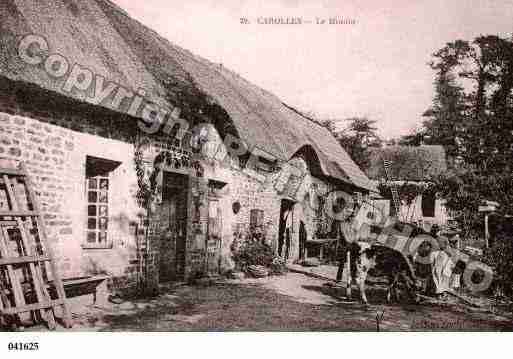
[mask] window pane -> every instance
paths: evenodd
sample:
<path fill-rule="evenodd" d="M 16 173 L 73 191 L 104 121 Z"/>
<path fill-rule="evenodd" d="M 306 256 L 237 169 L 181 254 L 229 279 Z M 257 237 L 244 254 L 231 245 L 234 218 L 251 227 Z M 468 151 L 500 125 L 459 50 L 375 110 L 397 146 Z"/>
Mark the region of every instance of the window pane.
<path fill-rule="evenodd" d="M 102 230 L 107 230 L 107 225 L 108 221 L 107 218 L 103 217 L 99 219 L 99 228 Z"/>
<path fill-rule="evenodd" d="M 87 214 L 86 243 L 93 244 L 99 244 L 103 246 L 107 244 L 107 239 L 109 227 L 109 201 L 110 179 L 110 174 L 114 169 L 118 167 L 120 163 L 87 155 L 86 164 L 86 178 Z"/>
<path fill-rule="evenodd" d="M 104 190 L 108 190 L 108 179 L 100 179 L 100 189 Z"/>
<path fill-rule="evenodd" d="M 96 206 L 94 205 L 89 205 L 88 208 L 88 216 L 95 216 L 97 215 L 96 210 Z"/>
<path fill-rule="evenodd" d="M 90 218 L 92 217 L 88 218 L 88 229 L 94 229 L 98 228 L 96 226 L 96 218 Z"/>
<path fill-rule="evenodd" d="M 107 193 L 106 191 L 102 191 L 100 192 L 99 193 L 99 202 L 103 203 L 107 203 L 107 197 L 108 199 Z"/>
<path fill-rule="evenodd" d="M 251 210 L 250 211 L 250 227 L 255 228 L 253 227 L 258 227 L 263 226 L 264 215 L 264 211 L 262 210 L 257 209 L 253 209 Z M 217 216 L 217 206 L 214 210 L 214 213 L 211 213 L 210 216 L 212 218 L 216 218 Z M 212 201 L 211 204 L 212 204 L 216 201 Z"/>
<path fill-rule="evenodd" d="M 93 203 L 97 202 L 97 192 L 93 191 L 89 191 L 88 194 L 88 201 L 89 203 Z"/>
<path fill-rule="evenodd" d="M 90 243 L 95 243 L 96 241 L 96 232 L 92 231 L 88 231 L 87 234 L 87 242 Z"/>
<path fill-rule="evenodd" d="M 102 217 L 107 217 L 108 215 L 108 213 L 107 206 L 99 206 L 99 213 L 98 215 Z"/>
<path fill-rule="evenodd" d="M 91 189 L 96 189 L 97 187 L 97 180 L 94 178 L 89 178 L 88 181 L 88 188 Z"/>
<path fill-rule="evenodd" d="M 99 240 L 98 238 L 99 243 L 106 243 L 107 239 L 107 233 L 104 231 L 100 232 L 99 233 Z"/>

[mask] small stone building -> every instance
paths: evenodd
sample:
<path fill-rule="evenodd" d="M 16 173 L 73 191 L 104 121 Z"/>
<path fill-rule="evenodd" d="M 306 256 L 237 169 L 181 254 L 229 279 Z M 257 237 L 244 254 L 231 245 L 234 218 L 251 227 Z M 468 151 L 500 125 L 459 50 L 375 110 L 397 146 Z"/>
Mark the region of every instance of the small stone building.
<path fill-rule="evenodd" d="M 367 170 L 367 175 L 376 183 L 385 183 L 387 178 L 384 167 L 383 159 L 389 160 L 391 164 L 387 186 L 392 183 L 398 190 L 401 198 L 400 217 L 404 221 L 421 225 L 427 232 L 435 224 L 440 227 L 446 226 L 450 218 L 443 198 L 439 197 L 437 193 L 429 190 L 430 183 L 447 170 L 446 154 L 444 148 L 438 145 L 422 145 L 420 146 L 388 146 L 372 149 L 371 154 L 370 166 Z M 386 212 L 394 212 L 393 205 L 389 200 L 380 200 L 381 202 L 386 201 L 389 208 Z M 406 198 L 408 193 L 412 193 L 411 198 Z"/>
<path fill-rule="evenodd" d="M 367 194 L 376 188 L 325 128 L 283 103 L 274 95 L 252 84 L 221 65 L 212 63 L 176 46 L 130 17 L 120 8 L 106 0 L 3 0 L 0 13 L 0 160 L 3 167 L 24 160 L 34 183 L 63 278 L 103 273 L 110 275 L 114 289 L 133 288 L 142 272 L 158 282 L 190 279 L 194 276 L 218 272 L 221 258 L 229 254 L 234 234 L 251 226 L 265 228 L 266 238 L 283 257 L 284 230 L 289 228 L 291 241 L 286 254 L 288 262 L 300 258 L 299 231 L 311 237 L 325 230 L 330 224 L 323 207 L 329 192 L 337 190 L 356 197 L 356 193 Z"/>

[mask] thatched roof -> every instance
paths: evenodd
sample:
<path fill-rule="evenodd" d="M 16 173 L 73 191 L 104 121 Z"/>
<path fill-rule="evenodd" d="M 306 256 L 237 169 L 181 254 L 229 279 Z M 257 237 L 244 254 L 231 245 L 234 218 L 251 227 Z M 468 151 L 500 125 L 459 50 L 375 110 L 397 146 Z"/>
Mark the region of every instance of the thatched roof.
<path fill-rule="evenodd" d="M 77 63 L 132 91 L 142 89 L 146 90 L 146 98 L 166 108 L 180 107 L 184 118 L 207 116 L 222 118 L 222 123 L 215 123 L 220 132 L 232 130 L 251 146 L 256 146 L 283 161 L 287 161 L 306 145 L 315 150 L 325 175 L 368 190 L 375 190 L 370 181 L 326 129 L 285 105 L 274 95 L 252 84 L 221 65 L 212 63 L 171 43 L 127 15 L 123 10 L 106 0 L 2 0 L 0 4 L 0 74 L 15 80 L 32 83 L 47 89 L 90 102 L 90 98 L 79 92 L 64 93 L 62 89 L 63 80 L 56 80 L 47 75 L 41 66 L 36 67 L 23 63 L 17 54 L 17 44 L 24 35 L 32 33 L 43 36 L 47 39 L 51 53 L 60 53 L 72 64 Z"/>
<path fill-rule="evenodd" d="M 419 147 L 409 146 L 389 146 L 381 148 L 376 148 L 371 150 L 371 159 L 367 174 L 370 178 L 376 180 L 386 178 L 383 163 L 383 158 L 392 162 L 390 173 L 392 180 L 427 181 L 433 179 L 447 170 L 446 156 L 445 151 L 442 146 L 434 145 L 424 145 Z"/>

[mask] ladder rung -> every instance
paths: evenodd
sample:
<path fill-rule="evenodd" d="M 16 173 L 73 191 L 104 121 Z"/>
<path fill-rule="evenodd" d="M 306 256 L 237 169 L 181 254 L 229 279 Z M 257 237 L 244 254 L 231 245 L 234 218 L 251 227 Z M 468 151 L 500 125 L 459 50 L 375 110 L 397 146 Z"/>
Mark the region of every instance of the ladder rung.
<path fill-rule="evenodd" d="M 26 174 L 23 170 L 10 168 L 0 168 L 0 173 L 3 174 L 21 176 L 26 176 Z"/>
<path fill-rule="evenodd" d="M 66 294 L 56 264 L 53 258 L 51 246 L 48 246 L 45 230 L 45 224 L 40 215 L 37 198 L 29 175 L 23 162 L 21 162 L 19 169 L 7 168 L 0 168 L 0 184 L 4 184 L 7 196 L 7 200 L 11 203 L 11 207 L 0 211 L 0 247 L 4 253 L 4 257 L 0 259 L 0 265 L 6 266 L 8 276 L 12 286 L 12 290 L 15 302 L 15 307 L 0 310 L 0 316 L 6 314 L 14 314 L 31 311 L 46 310 L 50 308 L 62 305 L 64 325 L 69 328 L 72 324 L 71 314 L 65 300 Z M 27 304 L 19 280 L 18 273 L 14 270 L 13 265 L 28 263 L 28 268 L 32 278 L 33 288 L 37 303 Z M 9 238 L 8 227 L 11 223 L 20 230 L 22 246 L 26 249 L 21 257 L 11 257 L 5 243 Z M 51 300 L 47 286 L 41 272 L 41 265 L 34 265 L 45 261 L 49 262 L 57 296 L 56 300 Z M 37 250 L 33 256 L 28 247 L 35 241 L 46 249 L 47 255 L 39 256 Z M 15 176 L 21 177 L 24 186 L 27 193 L 23 197 L 18 191 L 19 182 Z M 36 227 L 30 229 L 25 227 L 27 221 L 23 217 L 34 218 Z M 20 207 L 25 198 L 28 203 L 32 203 L 32 207 Z M 50 322 L 53 321 L 53 314 L 49 313 Z M 31 232 L 35 229 L 35 233 Z"/>
<path fill-rule="evenodd" d="M 31 304 L 17 307 L 5 308 L 4 309 L 0 311 L 1 314 L 13 315 L 14 314 L 36 310 L 50 308 L 60 305 L 64 304 L 64 300 L 60 299 L 50 301 Z"/>
<path fill-rule="evenodd" d="M 41 256 L 37 257 L 33 256 L 24 256 L 20 257 L 0 258 L 0 266 L 3 265 L 21 264 L 24 263 L 32 263 L 45 261 L 49 261 L 52 259 L 48 256 Z"/>
<path fill-rule="evenodd" d="M 10 216 L 11 217 L 22 217 L 33 216 L 37 216 L 40 214 L 34 211 L 27 211 L 19 210 L 17 211 L 0 211 L 0 216 L 6 217 Z"/>

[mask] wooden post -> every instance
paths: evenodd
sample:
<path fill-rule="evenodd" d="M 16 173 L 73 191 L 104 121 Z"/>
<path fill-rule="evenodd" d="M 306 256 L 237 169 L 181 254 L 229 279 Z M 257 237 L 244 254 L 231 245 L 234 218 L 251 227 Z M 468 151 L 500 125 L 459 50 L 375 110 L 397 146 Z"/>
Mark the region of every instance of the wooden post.
<path fill-rule="evenodd" d="M 350 265 L 351 255 L 349 249 L 347 252 L 346 260 L 345 269 L 347 269 L 346 273 L 346 295 L 347 297 L 351 297 L 352 296 L 351 289 L 351 284 L 352 280 L 351 275 L 351 263 Z"/>
<path fill-rule="evenodd" d="M 488 248 L 489 248 L 489 220 L 488 222 L 489 216 L 487 212 L 485 215 L 485 247 Z"/>
<path fill-rule="evenodd" d="M 489 231 L 488 218 L 489 214 L 496 211 L 499 206 L 499 202 L 489 201 L 484 201 L 483 204 L 478 207 L 478 211 L 480 212 L 484 212 L 485 214 L 485 248 L 489 248 Z"/>

